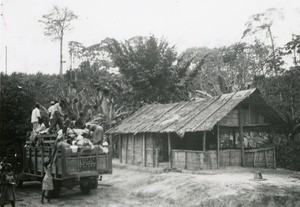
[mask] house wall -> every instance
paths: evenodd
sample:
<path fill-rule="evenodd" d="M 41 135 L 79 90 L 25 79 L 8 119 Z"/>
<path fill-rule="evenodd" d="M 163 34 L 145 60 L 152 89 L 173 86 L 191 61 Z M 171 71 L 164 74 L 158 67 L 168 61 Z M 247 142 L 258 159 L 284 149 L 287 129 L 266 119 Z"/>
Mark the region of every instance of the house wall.
<path fill-rule="evenodd" d="M 144 166 L 156 166 L 158 162 L 166 161 L 167 151 L 167 142 L 167 137 L 153 133 L 145 133 L 145 135 L 141 133 L 135 135 L 131 134 L 121 134 L 119 137 L 119 141 L 121 148 L 121 152 L 120 161 L 121 163 Z"/>
<path fill-rule="evenodd" d="M 181 169 L 196 170 L 217 169 L 217 151 L 213 150 L 207 151 L 178 150 L 172 150 L 172 166 Z M 276 162 L 274 158 L 275 154 L 274 148 L 260 148 L 262 149 L 250 150 L 245 150 L 245 167 L 259 167 L 276 168 Z M 227 150 L 220 150 L 220 159 L 219 161 L 220 167 L 235 166 L 241 166 L 241 150 L 237 149 L 229 149 Z"/>
<path fill-rule="evenodd" d="M 253 106 L 249 104 L 242 104 L 241 112 L 242 122 L 243 126 L 260 125 L 266 125 L 269 123 L 268 122 L 264 117 L 263 115 L 259 113 L 257 109 Z M 220 126 L 228 126 L 237 127 L 239 126 L 238 117 L 238 109 L 234 109 L 228 113 L 220 122 Z"/>

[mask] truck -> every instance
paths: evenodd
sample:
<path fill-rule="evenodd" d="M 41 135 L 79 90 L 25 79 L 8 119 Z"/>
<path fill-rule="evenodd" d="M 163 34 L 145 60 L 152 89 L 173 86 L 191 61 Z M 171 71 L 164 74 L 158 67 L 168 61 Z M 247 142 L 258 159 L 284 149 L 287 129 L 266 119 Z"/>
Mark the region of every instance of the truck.
<path fill-rule="evenodd" d="M 101 180 L 103 174 L 112 174 L 112 157 L 111 146 L 107 147 L 110 149 L 106 154 L 99 145 L 95 145 L 94 150 L 86 150 L 79 148 L 76 153 L 69 148 L 63 148 L 57 150 L 57 155 L 52 164 L 52 172 L 54 189 L 51 193 L 51 197 L 57 197 L 60 195 L 61 187 L 65 187 L 71 189 L 76 186 L 80 186 L 81 192 L 85 194 L 89 193 L 91 189 L 96 189 L 98 185 L 98 180 Z M 38 139 L 42 141 L 42 146 L 33 146 L 31 141 L 26 141 L 26 144 L 23 149 L 23 170 L 18 174 L 16 183 L 17 187 L 22 187 L 23 181 L 42 181 L 45 171 L 44 166 L 44 162 L 48 160 L 52 153 L 56 137 L 56 134 L 47 134 L 43 135 L 38 135 Z"/>

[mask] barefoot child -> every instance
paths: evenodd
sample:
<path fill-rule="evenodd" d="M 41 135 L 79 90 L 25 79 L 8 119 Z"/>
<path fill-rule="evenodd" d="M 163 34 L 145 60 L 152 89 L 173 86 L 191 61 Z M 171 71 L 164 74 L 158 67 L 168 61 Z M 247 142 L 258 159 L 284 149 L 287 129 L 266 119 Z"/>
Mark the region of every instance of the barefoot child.
<path fill-rule="evenodd" d="M 11 164 L 7 163 L 5 163 L 4 168 L 5 168 L 5 172 L 1 175 L 1 194 L 0 201 L 1 207 L 3 207 L 5 204 L 10 203 L 12 207 L 16 206 L 15 205 L 16 196 L 15 195 L 15 182 L 14 173 L 13 173 Z"/>
<path fill-rule="evenodd" d="M 49 191 L 53 190 L 54 189 L 53 184 L 53 178 L 51 173 L 52 167 L 52 165 L 50 163 L 46 162 L 45 164 L 44 162 L 45 170 L 45 175 L 42 182 L 42 198 L 41 203 L 44 204 L 44 197 L 46 197 L 48 202 L 49 204 L 50 202 L 50 198 Z"/>

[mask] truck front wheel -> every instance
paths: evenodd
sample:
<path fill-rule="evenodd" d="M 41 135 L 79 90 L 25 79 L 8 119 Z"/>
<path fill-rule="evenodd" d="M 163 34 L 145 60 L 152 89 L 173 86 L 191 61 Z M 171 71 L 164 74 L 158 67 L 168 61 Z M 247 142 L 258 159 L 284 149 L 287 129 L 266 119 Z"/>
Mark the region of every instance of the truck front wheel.
<path fill-rule="evenodd" d="M 52 198 L 56 198 L 59 197 L 61 190 L 61 181 L 59 180 L 53 180 L 54 189 L 51 191 L 51 196 Z"/>
<path fill-rule="evenodd" d="M 91 189 L 90 190 L 90 186 L 89 182 L 84 182 L 86 183 L 81 183 L 80 186 L 81 192 L 84 194 L 89 194 Z"/>
<path fill-rule="evenodd" d="M 16 187 L 18 188 L 22 188 L 23 184 L 23 173 L 18 173 L 16 177 Z"/>

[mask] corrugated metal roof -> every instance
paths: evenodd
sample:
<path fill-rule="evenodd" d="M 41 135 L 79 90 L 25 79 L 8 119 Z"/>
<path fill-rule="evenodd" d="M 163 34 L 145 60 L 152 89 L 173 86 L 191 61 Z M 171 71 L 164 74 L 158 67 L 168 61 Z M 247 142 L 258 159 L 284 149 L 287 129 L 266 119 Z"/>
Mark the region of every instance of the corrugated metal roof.
<path fill-rule="evenodd" d="M 107 132 L 112 134 L 125 133 L 155 132 L 165 133 L 163 132 L 175 132 L 180 135 L 182 135 L 186 132 L 191 132 L 211 130 L 214 126 L 242 101 L 249 97 L 249 101 L 255 105 L 259 104 L 259 108 L 263 107 L 262 113 L 274 124 L 283 124 L 284 122 L 275 111 L 266 104 L 259 94 L 258 89 L 250 89 L 237 92 L 225 94 L 212 98 L 201 100 L 197 100 L 168 104 L 158 104 L 146 105 L 133 114 L 133 115 L 122 121 L 122 123 Z"/>

